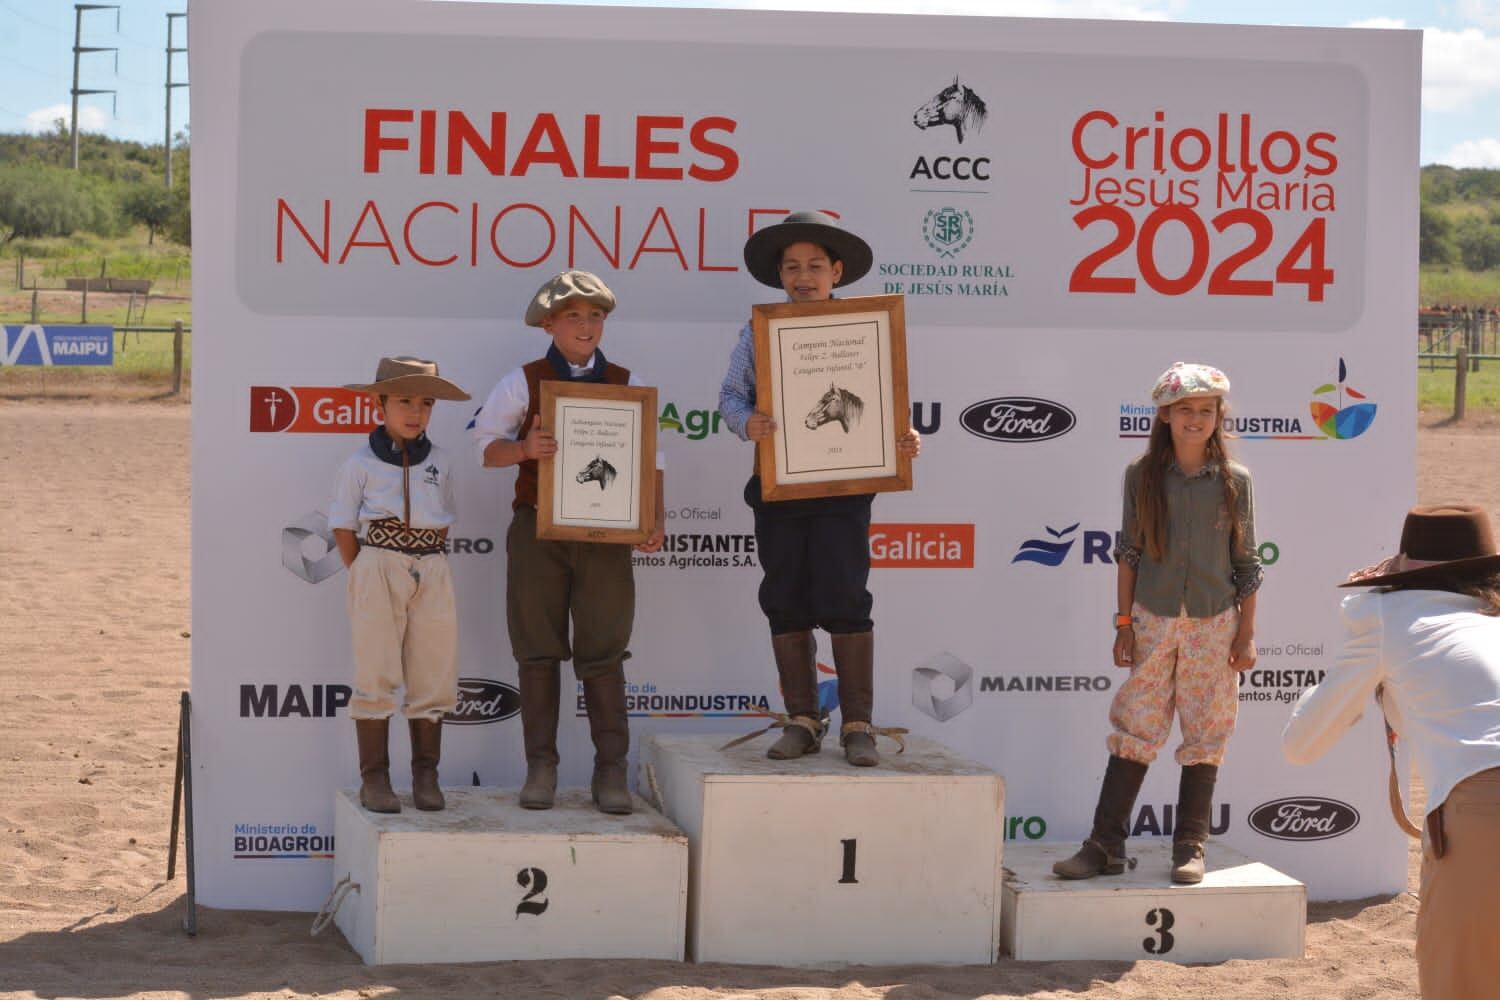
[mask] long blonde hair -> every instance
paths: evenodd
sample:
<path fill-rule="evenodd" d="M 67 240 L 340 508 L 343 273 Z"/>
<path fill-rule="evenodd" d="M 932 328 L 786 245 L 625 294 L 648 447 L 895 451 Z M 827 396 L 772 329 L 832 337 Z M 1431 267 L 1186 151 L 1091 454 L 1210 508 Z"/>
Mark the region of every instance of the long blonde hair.
<path fill-rule="evenodd" d="M 1135 509 L 1134 542 L 1142 546 L 1153 561 L 1160 562 L 1165 559 L 1169 527 L 1164 483 L 1167 470 L 1175 457 L 1170 426 L 1159 407 L 1142 463 Z M 1229 407 L 1223 397 L 1215 397 L 1217 401 L 1216 425 L 1206 445 L 1207 462 L 1218 465 L 1223 491 L 1223 500 L 1230 522 L 1230 551 L 1236 551 L 1243 543 L 1244 528 L 1238 515 L 1239 488 L 1230 470 L 1224 430 Z"/>

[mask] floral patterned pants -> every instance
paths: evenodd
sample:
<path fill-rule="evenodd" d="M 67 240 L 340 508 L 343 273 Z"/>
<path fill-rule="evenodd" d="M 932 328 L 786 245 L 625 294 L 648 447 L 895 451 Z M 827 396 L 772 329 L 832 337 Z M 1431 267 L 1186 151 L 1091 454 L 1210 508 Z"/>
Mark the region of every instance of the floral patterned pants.
<path fill-rule="evenodd" d="M 1211 618 L 1161 617 L 1135 604 L 1132 611 L 1135 622 L 1135 665 L 1112 701 L 1109 716 L 1113 730 L 1106 740 L 1110 754 L 1149 765 L 1169 736 L 1175 706 L 1183 740 L 1174 757 L 1179 765 L 1220 764 L 1237 719 L 1239 675 L 1228 663 L 1229 651 L 1238 626 L 1239 610 L 1233 606 Z"/>

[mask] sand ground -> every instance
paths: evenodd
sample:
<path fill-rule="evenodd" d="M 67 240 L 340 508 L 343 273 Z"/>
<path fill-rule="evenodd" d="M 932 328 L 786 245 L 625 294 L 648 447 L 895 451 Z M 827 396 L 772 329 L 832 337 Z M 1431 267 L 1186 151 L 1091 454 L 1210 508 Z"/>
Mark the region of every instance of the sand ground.
<path fill-rule="evenodd" d="M 0 399 L 0 890 L 0 995 L 23 997 L 628 997 L 658 1000 L 763 997 L 779 1000 L 940 1000 L 981 997 L 1208 998 L 1276 996 L 1285 1000 L 1415 997 L 1414 894 L 1310 907 L 1306 958 L 1187 967 L 1161 962 L 999 963 L 993 966 L 852 967 L 829 971 L 638 961 L 564 961 L 366 968 L 335 930 L 311 938 L 309 915 L 199 909 L 199 934 L 191 939 L 179 931 L 186 883 L 165 878 L 178 699 L 189 678 L 189 408 L 179 402 L 110 398 Z M 1419 439 L 1419 495 L 1422 500 L 1468 499 L 1500 509 L 1500 424 L 1492 420 L 1454 428 L 1426 420 Z"/>

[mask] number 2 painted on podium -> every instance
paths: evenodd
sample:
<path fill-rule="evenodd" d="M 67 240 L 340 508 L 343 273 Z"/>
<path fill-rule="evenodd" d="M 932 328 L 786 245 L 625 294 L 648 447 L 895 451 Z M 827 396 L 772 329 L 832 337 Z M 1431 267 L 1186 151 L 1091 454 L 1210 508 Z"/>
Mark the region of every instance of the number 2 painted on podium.
<path fill-rule="evenodd" d="M 548 881 L 546 873 L 541 868 L 530 867 L 521 869 L 515 879 L 520 886 L 529 890 L 516 907 L 516 918 L 523 914 L 540 915 L 547 910 L 550 901 L 545 898 L 537 899 L 546 889 Z"/>
<path fill-rule="evenodd" d="M 858 880 L 855 874 L 856 864 L 857 839 L 841 839 L 842 849 L 842 874 L 838 884 L 858 884 Z"/>
<path fill-rule="evenodd" d="M 1173 913 L 1168 908 L 1151 909 L 1146 915 L 1145 922 L 1150 926 L 1157 927 L 1158 940 L 1148 937 L 1143 940 L 1143 947 L 1147 953 L 1161 955 L 1171 951 L 1175 943 L 1175 938 L 1169 931 L 1174 924 L 1175 920 Z"/>

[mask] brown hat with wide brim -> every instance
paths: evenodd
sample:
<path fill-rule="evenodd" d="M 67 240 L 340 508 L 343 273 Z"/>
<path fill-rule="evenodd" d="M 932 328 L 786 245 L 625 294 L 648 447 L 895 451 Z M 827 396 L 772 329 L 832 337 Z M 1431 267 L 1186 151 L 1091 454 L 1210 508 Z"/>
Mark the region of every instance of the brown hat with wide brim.
<path fill-rule="evenodd" d="M 860 237 L 841 227 L 833 216 L 820 211 L 800 211 L 791 213 L 779 223 L 764 227 L 749 238 L 744 247 L 744 258 L 747 269 L 758 282 L 779 289 L 783 287 L 780 275 L 781 254 L 786 247 L 799 242 L 810 242 L 824 247 L 843 264 L 842 274 L 835 288 L 855 282 L 869 272 L 873 262 L 873 253 L 869 245 Z"/>
<path fill-rule="evenodd" d="M 1476 505 L 1449 504 L 1445 505 L 1422 505 L 1411 508 L 1405 517 L 1398 554 L 1381 562 L 1353 572 L 1341 587 L 1366 587 L 1416 583 L 1455 575 L 1484 576 L 1500 571 L 1500 560 L 1486 510 Z"/>
<path fill-rule="evenodd" d="M 616 308 L 616 297 L 603 280 L 591 272 L 576 269 L 562 272 L 550 279 L 538 289 L 527 308 L 524 319 L 528 326 L 541 327 L 548 316 L 572 299 L 580 298 L 600 307 L 607 315 Z"/>
<path fill-rule="evenodd" d="M 455 384 L 439 375 L 437 363 L 429 360 L 402 356 L 398 357 L 382 357 L 378 364 L 374 382 L 367 384 L 350 384 L 343 387 L 351 390 L 389 396 L 404 396 L 459 401 L 468 400 L 472 397 Z"/>

